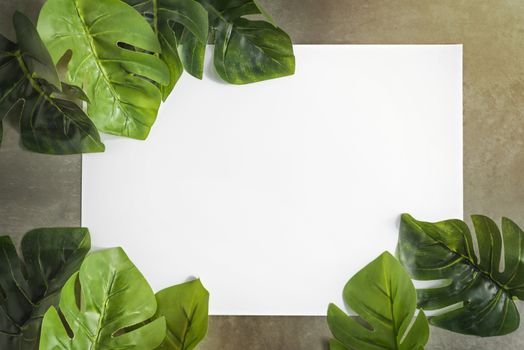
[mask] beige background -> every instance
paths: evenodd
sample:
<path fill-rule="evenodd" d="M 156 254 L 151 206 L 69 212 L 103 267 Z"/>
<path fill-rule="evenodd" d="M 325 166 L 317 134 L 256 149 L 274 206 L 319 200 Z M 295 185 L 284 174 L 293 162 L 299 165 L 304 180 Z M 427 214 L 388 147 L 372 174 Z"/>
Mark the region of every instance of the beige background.
<path fill-rule="evenodd" d="M 268 0 L 260 0 L 283 28 L 289 32 L 295 43 L 387 44 L 396 43 L 464 43 L 464 206 L 466 215 L 473 213 L 486 214 L 498 219 L 505 214 L 524 226 L 524 187 L 521 180 L 524 169 L 524 117 L 524 32 L 524 2 L 519 0 Z M 30 228 L 45 226 L 78 226 L 80 221 L 80 174 L 81 164 L 80 157 L 53 157 L 30 154 L 19 149 L 17 136 L 12 127 L 7 127 L 6 139 L 0 150 L 0 225 L 3 233 L 19 236 Z M 329 334 L 323 317 L 212 317 L 209 335 L 200 349 L 250 350 L 275 349 L 322 349 Z M 520 349 L 524 347 L 524 330 L 506 337 L 487 339 L 465 337 L 434 329 L 428 349 Z M 15 8 L 34 16 L 43 0 L 1 0 L 0 31 L 10 35 L 10 16 Z M 442 142 L 446 142 L 446 135 L 442 135 Z"/>

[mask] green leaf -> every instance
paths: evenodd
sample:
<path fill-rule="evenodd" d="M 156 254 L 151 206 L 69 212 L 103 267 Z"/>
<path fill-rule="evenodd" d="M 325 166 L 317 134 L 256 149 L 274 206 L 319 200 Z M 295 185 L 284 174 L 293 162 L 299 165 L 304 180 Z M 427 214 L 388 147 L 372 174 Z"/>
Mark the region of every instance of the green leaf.
<path fill-rule="evenodd" d="M 437 310 L 452 307 L 430 318 L 430 324 L 459 333 L 483 336 L 497 336 L 509 333 L 518 328 L 520 317 L 513 298 L 523 299 L 524 295 L 524 234 L 518 226 L 507 218 L 502 218 L 502 233 L 492 220 L 484 216 L 472 216 L 478 244 L 478 257 L 475 252 L 472 234 L 466 224 L 460 220 L 449 220 L 436 223 L 420 222 L 407 214 L 403 214 L 401 221 L 398 253 L 401 262 L 415 280 L 444 280 L 444 285 L 433 288 L 418 289 L 419 306 L 428 310 Z"/>
<path fill-rule="evenodd" d="M 0 349 L 38 349 L 38 343 L 42 318 L 44 314 L 51 305 L 57 305 L 61 288 L 70 276 L 77 271 L 90 248 L 90 239 L 88 230 L 83 228 L 45 228 L 33 230 L 27 233 L 22 240 L 21 249 L 23 260 L 19 259 L 15 248 L 10 238 L 6 236 L 0 237 Z"/>
<path fill-rule="evenodd" d="M 165 341 L 158 349 L 161 350 L 192 350 L 203 340 L 206 335 L 208 327 L 208 310 L 209 294 L 202 284 L 200 280 L 196 280 L 162 290 L 156 294 L 158 308 L 156 317 L 165 317 L 167 325 L 167 335 Z"/>
<path fill-rule="evenodd" d="M 29 71 L 33 73 L 37 77 L 47 81 L 49 83 L 58 89 L 61 88 L 59 77 L 50 55 L 41 39 L 35 29 L 33 24 L 26 16 L 19 12 L 16 12 L 13 17 L 13 22 L 16 34 L 17 42 L 26 64 Z"/>
<path fill-rule="evenodd" d="M 277 26 L 275 21 L 273 17 L 262 7 L 259 0 L 253 0 L 253 2 L 260 13 L 266 20 L 275 26 Z"/>
<path fill-rule="evenodd" d="M 155 33 L 158 37 L 162 50 L 160 57 L 167 65 L 170 71 L 170 80 L 168 86 L 162 87 L 163 99 L 167 98 L 181 75 L 184 67 L 192 75 L 200 79 L 202 78 L 204 63 L 205 48 L 208 38 L 208 15 L 206 10 L 197 2 L 193 0 L 124 0 L 149 20 Z"/>
<path fill-rule="evenodd" d="M 20 130 L 23 145 L 28 149 L 37 152 L 51 154 L 71 154 L 104 151 L 104 146 L 101 142 L 97 129 L 89 118 L 75 102 L 77 95 L 71 93 L 69 89 L 62 90 L 58 75 L 49 54 L 30 20 L 21 13 L 16 12 L 13 18 L 18 44 L 14 44 L 0 35 L 0 142 L 2 133 L 1 120 L 11 111 L 15 111 L 20 117 Z"/>
<path fill-rule="evenodd" d="M 329 342 L 329 349 L 332 350 L 351 350 L 345 346 L 337 340 L 335 339 L 330 339 Z"/>
<path fill-rule="evenodd" d="M 199 0 L 208 11 L 214 37 L 215 48 L 214 53 L 214 65 L 221 78 L 228 82 L 235 84 L 245 84 L 295 74 L 295 60 L 291 40 L 286 33 L 274 25 L 271 17 L 261 9 L 258 3 L 252 0 Z M 245 16 L 263 14 L 269 22 L 257 20 L 247 20 Z"/>
<path fill-rule="evenodd" d="M 169 83 L 169 72 L 166 66 L 154 53 L 160 53 L 160 45 L 153 31 L 145 19 L 130 6 L 118 0 L 93 1 L 89 0 L 49 0 L 43 5 L 38 24 L 38 30 L 47 46 L 55 63 L 60 60 L 69 50 L 73 53 L 68 65 L 68 80 L 72 84 L 83 88 L 89 98 L 88 113 L 100 131 L 138 139 L 146 139 L 156 118 L 161 99 L 161 91 L 156 84 L 165 85 Z"/>
<path fill-rule="evenodd" d="M 193 76 L 199 79 L 203 78 L 206 44 L 207 46 L 207 37 L 206 41 L 202 41 L 190 31 L 185 29 L 181 32 L 178 46 L 178 50 L 181 61 L 186 71 Z M 207 11 L 206 13 L 206 21 L 207 19 Z"/>
<path fill-rule="evenodd" d="M 126 349 L 148 350 L 157 348 L 165 338 L 166 326 L 164 317 L 153 319 L 157 306 L 154 294 L 144 277 L 132 263 L 121 248 L 113 248 L 88 255 L 78 272 L 71 277 L 62 289 L 58 312 L 55 308 L 50 308 L 44 316 L 40 346 L 40 350 L 60 350 L 97 349 L 101 350 Z"/>
<path fill-rule="evenodd" d="M 335 338 L 330 344 L 331 350 L 355 349 L 362 350 L 417 350 L 422 349 L 427 342 L 429 335 L 429 327 L 424 313 L 420 312 L 413 322 L 416 306 L 416 292 L 410 278 L 396 259 L 390 254 L 385 252 L 351 278 L 345 287 L 343 294 L 346 304 L 361 317 L 357 319 L 349 316 L 332 303 L 328 309 L 328 324 Z"/>
<path fill-rule="evenodd" d="M 0 36 L 0 145 L 3 137 L 3 120 L 18 102 L 18 97 L 10 92 L 18 89 L 18 86 L 23 84 L 22 75 L 15 54 L 18 49 L 17 45 L 1 35 Z"/>

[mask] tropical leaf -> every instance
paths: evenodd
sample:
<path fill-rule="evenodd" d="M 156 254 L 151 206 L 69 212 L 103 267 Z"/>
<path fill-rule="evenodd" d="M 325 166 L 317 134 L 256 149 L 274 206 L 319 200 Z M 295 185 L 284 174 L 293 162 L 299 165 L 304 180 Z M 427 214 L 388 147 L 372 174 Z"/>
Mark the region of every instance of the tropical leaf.
<path fill-rule="evenodd" d="M 45 228 L 31 231 L 24 236 L 21 243 L 21 249 L 23 260 L 19 259 L 15 248 L 10 238 L 6 236 L 0 237 L 0 349 L 38 349 L 41 322 L 44 314 L 51 305 L 58 305 L 60 290 L 69 277 L 77 271 L 90 248 L 90 237 L 87 229 L 79 228 Z"/>
<path fill-rule="evenodd" d="M 156 118 L 161 99 L 161 92 L 158 85 L 167 85 L 169 81 L 169 72 L 167 67 L 157 56 L 161 50 L 159 42 L 147 21 L 130 6 L 118 0 L 93 1 L 89 0 L 49 0 L 43 5 L 38 23 L 38 30 L 47 46 L 55 63 L 71 50 L 72 55 L 68 65 L 68 79 L 70 83 L 84 89 L 91 102 L 88 105 L 88 114 L 100 131 L 138 139 L 146 139 Z"/>
<path fill-rule="evenodd" d="M 48 52 L 30 20 L 21 13 L 16 12 L 13 19 L 18 45 L 0 35 L 0 143 L 2 139 L 2 119 L 11 111 L 16 112 L 20 119 L 20 130 L 22 142 L 27 149 L 37 152 L 51 154 L 68 154 L 104 151 L 104 146 L 101 142 L 97 129 L 89 118 L 75 102 L 79 97 L 85 100 L 85 96 L 79 92 L 73 93 L 69 86 L 61 84 L 55 67 Z"/>
<path fill-rule="evenodd" d="M 208 310 L 209 294 L 202 284 L 200 280 L 196 280 L 162 290 L 156 294 L 158 308 L 156 317 L 165 317 L 167 326 L 167 334 L 163 344 L 157 349 L 162 350 L 192 350 L 203 340 L 206 335 L 208 327 Z"/>
<path fill-rule="evenodd" d="M 221 78 L 228 82 L 235 84 L 245 84 L 294 74 L 295 68 L 295 61 L 292 44 L 288 35 L 274 24 L 273 19 L 259 6 L 258 2 L 251 0 L 197 0 L 208 10 L 210 23 L 215 45 L 214 54 L 214 65 Z M 263 15 L 267 21 L 245 19 L 249 15 Z"/>
<path fill-rule="evenodd" d="M 208 15 L 206 10 L 197 2 L 193 0 L 123 0 L 128 4 L 132 6 L 148 20 L 159 40 L 162 50 L 159 57 L 168 65 L 170 73 L 170 80 L 168 85 L 162 87 L 163 99 L 166 99 L 178 80 L 184 68 L 192 75 L 200 79 L 203 73 L 205 49 L 208 39 Z"/>
<path fill-rule="evenodd" d="M 418 221 L 409 215 L 402 215 L 398 250 L 400 261 L 415 280 L 444 280 L 444 285 L 418 290 L 418 301 L 421 308 L 428 310 L 447 309 L 430 318 L 430 324 L 459 333 L 483 336 L 496 336 L 506 334 L 518 329 L 520 317 L 513 299 L 524 299 L 524 233 L 515 223 L 506 218 L 502 218 L 502 233 L 492 220 L 487 217 L 478 215 L 472 217 L 478 244 L 478 256 L 475 252 L 474 239 L 467 225 L 462 220 L 450 220 L 434 223 Z"/>
<path fill-rule="evenodd" d="M 164 340 L 166 333 L 166 323 L 163 317 L 153 318 L 157 309 L 157 305 L 154 294 L 144 277 L 132 263 L 121 248 L 113 248 L 88 255 L 77 273 L 70 278 L 62 289 L 59 307 L 59 311 L 53 307 L 48 310 L 44 317 L 40 345 L 40 350 L 76 350 L 81 349 L 118 350 L 133 349 L 148 350 L 157 348 Z"/>
<path fill-rule="evenodd" d="M 351 349 L 343 345 L 342 343 L 335 339 L 330 339 L 329 342 L 329 349 L 332 350 L 351 350 Z"/>
<path fill-rule="evenodd" d="M 415 319 L 416 301 L 416 292 L 409 276 L 404 270 L 398 261 L 390 254 L 385 252 L 350 279 L 344 289 L 343 296 L 347 305 L 358 314 L 360 318 L 351 317 L 332 303 L 328 309 L 328 324 L 335 338 L 331 340 L 330 345 L 331 350 L 341 350 L 345 349 L 358 350 L 421 350 L 427 342 L 429 335 L 429 327 L 424 312 L 419 312 Z"/>

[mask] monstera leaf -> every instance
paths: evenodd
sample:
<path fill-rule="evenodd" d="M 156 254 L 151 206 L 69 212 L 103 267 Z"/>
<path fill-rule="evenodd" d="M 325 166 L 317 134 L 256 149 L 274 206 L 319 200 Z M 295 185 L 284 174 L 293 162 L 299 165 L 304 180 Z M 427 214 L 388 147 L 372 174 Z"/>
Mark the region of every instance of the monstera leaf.
<path fill-rule="evenodd" d="M 443 286 L 418 290 L 419 307 L 429 310 L 435 310 L 452 307 L 429 319 L 433 325 L 459 333 L 483 336 L 504 335 L 517 329 L 519 325 L 519 313 L 512 299 L 524 299 L 524 233 L 516 224 L 505 217 L 502 221 L 502 233 L 492 220 L 484 216 L 473 216 L 472 220 L 476 231 L 476 239 L 478 243 L 478 256 L 475 252 L 472 234 L 465 223 L 459 220 L 451 220 L 435 223 L 421 222 L 404 213 L 401 222 L 398 252 L 400 260 L 415 280 L 445 280 Z"/>
<path fill-rule="evenodd" d="M 328 324 L 335 338 L 330 341 L 330 350 L 376 350 L 380 349 L 389 350 L 416 350 L 423 349 L 429 337 L 429 327 L 424 313 L 420 312 L 413 322 L 416 305 L 416 292 L 409 276 L 404 270 L 398 261 L 390 254 L 385 252 L 351 278 L 345 287 L 343 293 L 344 299 L 348 306 L 361 317 L 355 318 L 349 316 L 335 305 L 331 304 L 328 310 Z"/>
<path fill-rule="evenodd" d="M 165 100 L 175 85 L 183 71 L 184 67 L 189 73 L 198 78 L 202 78 L 204 63 L 205 46 L 208 40 L 208 15 L 206 10 L 197 2 L 193 0 L 124 0 L 149 20 L 159 40 L 162 50 L 160 57 L 169 67 L 170 75 L 169 85 L 162 87 L 163 99 Z"/>
<path fill-rule="evenodd" d="M 257 1 L 249 0 L 197 0 L 209 11 L 209 18 L 215 46 L 214 53 L 214 64 L 218 73 L 225 81 L 235 84 L 242 84 L 260 81 L 294 74 L 295 68 L 295 60 L 291 40 L 286 33 L 274 25 L 273 21 L 266 12 L 261 9 Z M 245 19 L 245 16 L 263 14 L 267 21 Z"/>
<path fill-rule="evenodd" d="M 70 83 L 84 89 L 90 100 L 88 107 L 88 113 L 100 131 L 145 140 L 156 118 L 161 99 L 161 92 L 158 86 L 169 84 L 169 72 L 166 66 L 154 53 L 160 53 L 161 49 L 157 38 L 146 20 L 130 6 L 118 0 L 95 1 L 91 0 L 49 0 L 43 5 L 38 23 L 38 30 L 47 46 L 55 63 L 70 50 L 72 55 L 68 64 L 68 78 Z"/>
<path fill-rule="evenodd" d="M 79 271 L 70 278 L 62 289 L 59 310 L 51 307 L 44 316 L 40 346 L 40 350 L 115 349 L 136 349 L 147 350 L 157 348 L 165 338 L 166 326 L 164 317 L 152 319 L 157 309 L 157 305 L 154 294 L 144 277 L 132 263 L 121 248 L 113 248 L 88 255 Z"/>
<path fill-rule="evenodd" d="M 21 250 L 23 261 L 19 259 L 11 238 L 4 236 L 0 238 L 0 349 L 38 349 L 38 345 L 41 322 L 44 314 L 50 306 L 58 304 L 60 290 L 69 277 L 78 270 L 82 261 L 90 248 L 90 237 L 87 229 L 79 228 L 46 228 L 31 231 L 24 236 L 21 243 Z"/>
<path fill-rule="evenodd" d="M 79 89 L 60 83 L 57 72 L 49 54 L 30 20 L 18 11 L 13 18 L 18 44 L 13 43 L 0 35 L 0 142 L 2 138 L 2 119 L 12 110 L 20 116 L 20 132 L 23 145 L 28 149 L 36 152 L 52 154 L 68 154 L 104 151 L 104 146 L 101 142 L 97 129 L 88 117 L 76 103 L 76 99 L 86 99 L 85 95 Z"/>
<path fill-rule="evenodd" d="M 167 334 L 163 344 L 157 349 L 162 350 L 193 350 L 206 335 L 208 327 L 208 310 L 209 294 L 199 279 L 186 283 L 168 288 L 161 291 L 156 294 L 158 308 L 156 317 L 165 317 L 167 325 Z"/>

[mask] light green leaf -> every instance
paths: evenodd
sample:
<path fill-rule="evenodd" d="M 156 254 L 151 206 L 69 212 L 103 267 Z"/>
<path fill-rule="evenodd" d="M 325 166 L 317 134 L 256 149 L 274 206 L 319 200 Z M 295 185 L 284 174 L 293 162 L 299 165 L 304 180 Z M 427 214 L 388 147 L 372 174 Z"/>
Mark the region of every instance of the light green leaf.
<path fill-rule="evenodd" d="M 330 343 L 331 350 L 355 349 L 362 350 L 421 350 L 427 342 L 429 335 L 429 327 L 424 313 L 420 312 L 413 322 L 416 306 L 416 292 L 410 278 L 396 259 L 390 254 L 385 252 L 351 278 L 345 287 L 343 294 L 346 304 L 359 315 L 358 319 L 350 316 L 333 304 L 328 307 L 328 324 L 336 340 Z"/>
<path fill-rule="evenodd" d="M 89 0 L 49 0 L 43 5 L 38 23 L 38 30 L 47 46 L 55 63 L 71 50 L 72 56 L 68 66 L 68 80 L 72 84 L 83 88 L 89 98 L 88 113 L 100 131 L 140 139 L 146 139 L 155 120 L 161 100 L 161 93 L 158 84 L 166 86 L 169 82 L 169 72 L 166 66 L 154 53 L 160 53 L 160 45 L 153 31 L 145 19 L 130 6 L 118 0 L 93 1 Z"/>
<path fill-rule="evenodd" d="M 274 25 L 271 16 L 262 10 L 258 2 L 251 0 L 199 0 L 208 11 L 215 43 L 214 64 L 218 73 L 225 81 L 235 84 L 244 84 L 281 77 L 294 74 L 295 70 L 295 59 L 291 40 L 286 33 Z M 263 14 L 270 22 L 246 19 L 245 16 Z"/>
<path fill-rule="evenodd" d="M 167 335 L 165 341 L 158 349 L 161 350 L 192 350 L 203 340 L 206 335 L 208 327 L 208 312 L 209 294 L 202 284 L 200 280 L 196 280 L 162 290 L 156 294 L 158 306 L 157 317 L 165 317 L 167 325 Z"/>
<path fill-rule="evenodd" d="M 170 71 L 170 79 L 169 84 L 162 88 L 163 100 L 167 98 L 181 75 L 184 67 L 190 74 L 201 79 L 203 71 L 205 50 L 208 38 L 208 15 L 206 10 L 197 2 L 193 0 L 123 0 L 132 6 L 147 19 L 149 20 L 155 33 L 158 37 L 162 50 L 160 57 L 167 65 Z"/>
<path fill-rule="evenodd" d="M 80 265 L 90 248 L 90 239 L 88 230 L 83 228 L 43 228 L 28 232 L 21 241 L 21 249 L 23 260 L 19 259 L 15 248 L 10 238 L 6 236 L 0 237 L 0 349 L 38 349 L 39 336 L 42 318 L 44 314 L 51 305 L 58 305 L 60 290 L 69 277 L 79 269 Z"/>
<path fill-rule="evenodd" d="M 76 350 L 81 349 L 118 350 L 133 349 L 148 350 L 157 348 L 165 338 L 166 326 L 164 317 L 153 319 L 157 308 L 155 296 L 144 277 L 132 263 L 121 248 L 113 248 L 88 255 L 79 271 L 69 279 L 62 290 L 58 312 L 55 308 L 50 308 L 44 317 L 40 346 L 40 350 Z"/>
<path fill-rule="evenodd" d="M 419 306 L 428 310 L 437 310 L 452 306 L 451 309 L 430 318 L 430 324 L 459 333 L 483 336 L 498 336 L 512 332 L 519 327 L 520 317 L 513 298 L 524 299 L 524 233 L 517 225 L 507 218 L 502 219 L 502 234 L 494 221 L 484 216 L 476 215 L 471 218 L 475 227 L 479 251 L 478 257 L 475 252 L 472 234 L 466 224 L 460 220 L 450 220 L 434 223 L 418 221 L 409 215 L 404 213 L 401 220 L 398 253 L 401 262 L 415 280 L 445 280 L 445 285 L 436 288 L 418 289 Z"/>
<path fill-rule="evenodd" d="M 51 154 L 68 154 L 94 152 L 100 152 L 104 150 L 104 146 L 101 142 L 97 129 L 89 118 L 75 102 L 79 94 L 73 94 L 69 88 L 62 89 L 57 73 L 50 56 L 30 20 L 18 11 L 13 18 L 18 44 L 14 44 L 0 35 L 0 142 L 2 133 L 1 120 L 11 111 L 15 112 L 20 118 L 20 130 L 23 145 L 28 149 L 37 152 Z"/>

